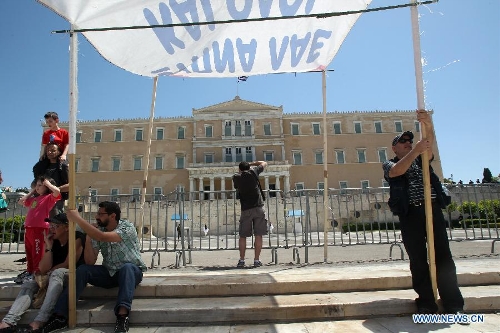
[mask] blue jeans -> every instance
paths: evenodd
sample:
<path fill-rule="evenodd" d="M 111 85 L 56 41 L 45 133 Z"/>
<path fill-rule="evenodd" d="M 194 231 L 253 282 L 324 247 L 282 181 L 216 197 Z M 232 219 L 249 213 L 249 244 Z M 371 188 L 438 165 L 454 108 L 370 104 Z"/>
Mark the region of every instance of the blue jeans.
<path fill-rule="evenodd" d="M 124 307 L 130 312 L 133 298 L 136 286 L 142 281 L 143 274 L 139 267 L 134 264 L 126 263 L 111 277 L 106 267 L 99 265 L 81 265 L 76 270 L 76 299 L 78 300 L 87 283 L 100 287 L 108 289 L 118 287 L 118 295 L 114 310 L 117 315 L 120 306 Z M 54 310 L 55 314 L 68 317 L 68 290 L 66 287 L 58 300 Z"/>
<path fill-rule="evenodd" d="M 53 271 L 50 275 L 46 295 L 42 305 L 34 321 L 47 322 L 62 291 L 66 280 L 68 269 L 60 268 Z M 21 287 L 21 289 L 16 299 L 12 305 L 8 313 L 3 320 L 6 323 L 14 327 L 31 305 L 34 295 L 39 289 L 37 282 L 33 280 L 24 283 Z"/>

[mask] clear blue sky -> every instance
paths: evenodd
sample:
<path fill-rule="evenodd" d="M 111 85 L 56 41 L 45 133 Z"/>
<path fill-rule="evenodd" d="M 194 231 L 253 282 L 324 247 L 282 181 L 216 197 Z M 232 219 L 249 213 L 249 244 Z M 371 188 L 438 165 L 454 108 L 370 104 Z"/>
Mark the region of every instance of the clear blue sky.
<path fill-rule="evenodd" d="M 445 178 L 453 174 L 454 181 L 482 178 L 483 167 L 489 167 L 495 177 L 500 173 L 500 0 L 441 0 L 436 4 L 419 7 L 422 53 L 425 60 L 424 72 L 426 107 L 435 111 L 434 121 Z M 68 86 L 69 58 L 68 54 L 69 36 L 50 32 L 54 30 L 69 29 L 69 24 L 47 8 L 32 0 L 0 0 L 0 98 L 2 145 L 0 164 L 5 186 L 21 187 L 29 186 L 32 176 L 31 168 L 38 158 L 42 131 L 40 123 L 44 113 L 51 110 L 58 112 L 63 122 L 68 120 L 69 107 Z M 417 108 L 411 32 L 410 8 L 362 14 L 328 69 L 336 70 L 327 75 L 327 111 L 411 110 Z M 153 79 L 131 74 L 107 62 L 80 35 L 79 64 L 79 120 L 149 117 Z M 239 84 L 239 94 L 242 99 L 283 107 L 285 112 L 322 112 L 321 74 L 296 74 L 251 76 L 246 82 Z M 191 115 L 192 108 L 199 108 L 233 99 L 236 94 L 236 79 L 187 79 L 160 77 L 157 94 L 156 116 Z M 374 0 L 369 8 L 406 3 L 405 0 Z"/>

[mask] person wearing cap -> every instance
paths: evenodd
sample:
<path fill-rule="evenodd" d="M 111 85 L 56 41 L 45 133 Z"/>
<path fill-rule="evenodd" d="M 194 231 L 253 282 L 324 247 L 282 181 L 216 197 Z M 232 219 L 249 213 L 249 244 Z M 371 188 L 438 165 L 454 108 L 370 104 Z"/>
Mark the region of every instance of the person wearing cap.
<path fill-rule="evenodd" d="M 22 285 L 19 293 L 9 311 L 0 324 L 0 332 L 4 333 L 9 332 L 42 332 L 42 327 L 49 319 L 53 311 L 55 305 L 62 291 L 68 272 L 69 263 L 68 252 L 68 219 L 65 213 L 56 215 L 52 218 L 46 218 L 45 221 L 50 223 L 49 231 L 44 233 L 45 252 L 39 264 L 40 275 L 49 274 L 48 284 L 46 294 L 40 309 L 33 321 L 23 330 L 19 330 L 16 326 L 21 317 L 31 305 L 35 294 L 39 289 L 39 285 L 34 279 L 26 282 Z M 77 267 L 84 263 L 84 254 L 83 247 L 85 244 L 85 235 L 77 230 L 76 235 L 75 249 L 76 263 Z"/>
<path fill-rule="evenodd" d="M 122 213 L 119 206 L 116 202 L 104 201 L 99 203 L 99 208 L 95 218 L 98 226 L 90 224 L 80 216 L 77 210 L 68 210 L 67 213 L 70 220 L 76 222 L 88 236 L 85 248 L 85 257 L 87 264 L 79 266 L 76 272 L 76 298 L 77 300 L 88 283 L 95 286 L 108 289 L 118 287 L 118 294 L 114 310 L 116 317 L 115 332 L 128 332 L 129 324 L 129 318 L 135 289 L 143 279 L 143 273 L 147 268 L 140 255 L 140 244 L 135 226 L 129 221 L 120 219 Z M 54 315 L 44 328 L 44 333 L 62 329 L 67 327 L 68 305 L 68 291 L 66 287 L 58 300 L 54 310 Z M 95 265 L 99 251 L 102 255 L 102 265 Z"/>
<path fill-rule="evenodd" d="M 438 311 L 433 292 L 427 258 L 426 227 L 426 221 L 424 199 L 424 190 L 421 154 L 427 150 L 430 162 L 433 158 L 434 131 L 430 115 L 427 111 L 419 111 L 417 113 L 417 119 L 425 130 L 425 137 L 413 145 L 414 136 L 412 132 L 406 131 L 396 136 L 392 142 L 392 149 L 396 157 L 383 163 L 384 178 L 389 182 L 390 190 L 390 196 L 388 204 L 392 212 L 399 217 L 402 239 L 407 253 L 409 257 L 413 288 L 418 295 L 416 302 L 418 314 L 432 314 Z M 446 223 L 442 210 L 449 204 L 438 177 L 430 166 L 431 195 L 434 238 L 435 257 L 437 276 L 437 285 L 445 313 L 459 313 L 463 311 L 464 301 L 458 286 L 455 266 L 450 249 L 446 229 Z"/>

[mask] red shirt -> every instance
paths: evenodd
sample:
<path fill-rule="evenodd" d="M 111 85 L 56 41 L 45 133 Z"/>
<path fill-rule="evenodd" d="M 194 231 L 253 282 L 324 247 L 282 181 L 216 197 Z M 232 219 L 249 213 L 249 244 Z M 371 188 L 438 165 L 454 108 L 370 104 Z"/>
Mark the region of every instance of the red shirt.
<path fill-rule="evenodd" d="M 68 131 L 62 128 L 59 128 L 59 129 L 55 131 L 50 129 L 47 130 L 43 133 L 42 138 L 42 144 L 46 145 L 47 144 L 53 142 L 57 144 L 60 148 L 62 153 L 63 152 L 65 148 L 69 143 L 69 135 Z"/>
<path fill-rule="evenodd" d="M 50 193 L 49 194 L 32 197 L 26 199 L 24 205 L 29 208 L 28 212 L 25 219 L 25 227 L 33 227 L 48 228 L 50 223 L 45 222 L 45 218 L 48 218 L 51 210 L 59 199 L 61 199 L 61 196 L 55 197 Z"/>

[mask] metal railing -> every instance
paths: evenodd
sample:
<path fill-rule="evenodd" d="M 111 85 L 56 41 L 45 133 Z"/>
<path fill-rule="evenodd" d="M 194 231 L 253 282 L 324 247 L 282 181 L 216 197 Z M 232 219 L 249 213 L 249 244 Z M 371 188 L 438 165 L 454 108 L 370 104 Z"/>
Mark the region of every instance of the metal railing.
<path fill-rule="evenodd" d="M 288 192 L 268 190 L 266 194 L 265 208 L 269 225 L 268 234 L 264 237 L 263 248 L 272 250 L 273 260 L 277 264 L 277 248 L 291 249 L 300 262 L 296 249 L 305 248 L 304 262 L 308 262 L 308 248 L 324 246 L 324 214 L 327 214 L 327 246 L 347 246 L 365 244 L 390 244 L 390 257 L 394 246 L 399 246 L 403 255 L 398 219 L 388 209 L 389 188 L 348 188 L 328 190 L 328 209 L 324 211 L 323 190 L 296 190 Z M 191 251 L 234 250 L 238 248 L 238 230 L 240 211 L 240 204 L 235 191 L 199 191 L 190 193 L 178 192 L 161 195 L 147 195 L 145 205 L 141 207 L 140 196 L 128 195 L 98 196 L 83 196 L 77 198 L 77 205 L 82 216 L 89 221 L 93 221 L 100 201 L 109 200 L 118 202 L 122 210 L 122 218 L 135 223 L 140 239 L 142 252 L 154 252 L 153 258 L 163 252 L 176 252 L 176 266 L 192 262 Z M 500 184 L 478 184 L 478 185 L 447 186 L 453 203 L 443 212 L 448 223 L 448 233 L 450 241 L 475 240 L 492 240 L 492 254 L 496 240 L 500 240 Z M 24 253 L 22 222 L 27 210 L 10 201 L 8 211 L 0 213 L 0 249 L 1 253 Z M 144 208 L 144 222 L 140 222 L 142 210 Z M 249 239 L 249 248 L 253 243 L 253 239 Z"/>

